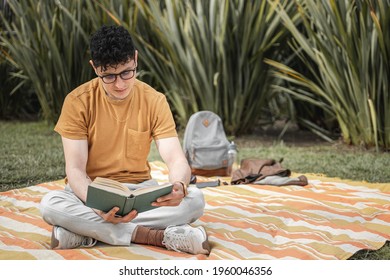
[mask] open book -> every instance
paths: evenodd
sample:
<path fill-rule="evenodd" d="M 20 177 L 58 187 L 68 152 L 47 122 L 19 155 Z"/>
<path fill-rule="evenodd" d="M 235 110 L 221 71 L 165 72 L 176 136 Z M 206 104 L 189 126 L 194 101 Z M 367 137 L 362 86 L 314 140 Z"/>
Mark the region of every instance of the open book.
<path fill-rule="evenodd" d="M 88 187 L 86 205 L 89 207 L 101 210 L 107 212 L 116 206 L 120 208 L 116 214 L 122 216 L 128 214 L 131 210 L 135 209 L 138 213 L 150 210 L 156 208 L 150 204 L 160 197 L 169 194 L 172 190 L 173 185 L 170 183 L 166 183 L 161 185 L 140 187 L 139 189 L 133 190 L 128 189 L 126 186 L 117 181 L 101 177 L 97 177 Z"/>

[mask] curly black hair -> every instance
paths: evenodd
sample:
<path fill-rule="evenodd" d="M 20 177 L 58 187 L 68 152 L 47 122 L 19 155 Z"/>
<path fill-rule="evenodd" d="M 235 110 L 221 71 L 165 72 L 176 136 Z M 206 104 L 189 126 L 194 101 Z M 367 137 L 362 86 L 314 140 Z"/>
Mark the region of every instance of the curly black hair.
<path fill-rule="evenodd" d="M 107 69 L 107 67 L 115 67 L 120 64 L 124 64 L 135 57 L 135 47 L 133 41 L 129 32 L 125 28 L 121 26 L 114 26 L 103 26 L 99 29 L 91 36 L 90 43 L 90 48 L 91 56 L 93 63 L 95 67 L 102 67 L 103 71 Z"/>

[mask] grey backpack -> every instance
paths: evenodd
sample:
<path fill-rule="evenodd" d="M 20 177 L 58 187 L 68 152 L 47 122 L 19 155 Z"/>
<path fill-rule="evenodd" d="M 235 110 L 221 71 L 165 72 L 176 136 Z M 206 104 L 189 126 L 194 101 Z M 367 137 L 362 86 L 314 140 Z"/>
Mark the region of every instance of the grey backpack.
<path fill-rule="evenodd" d="M 224 176 L 228 175 L 228 152 L 229 142 L 226 137 L 222 121 L 218 115 L 210 111 L 200 111 L 191 115 L 186 127 L 183 140 L 183 149 L 190 166 L 194 175 L 211 176 Z"/>

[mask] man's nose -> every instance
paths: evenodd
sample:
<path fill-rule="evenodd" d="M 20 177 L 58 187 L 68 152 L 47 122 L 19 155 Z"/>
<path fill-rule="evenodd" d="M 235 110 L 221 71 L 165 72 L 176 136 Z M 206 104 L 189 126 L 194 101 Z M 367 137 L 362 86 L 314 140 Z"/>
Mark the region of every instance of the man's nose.
<path fill-rule="evenodd" d="M 119 74 L 116 78 L 115 83 L 114 83 L 116 87 L 121 88 L 125 83 L 125 82 L 120 76 Z"/>

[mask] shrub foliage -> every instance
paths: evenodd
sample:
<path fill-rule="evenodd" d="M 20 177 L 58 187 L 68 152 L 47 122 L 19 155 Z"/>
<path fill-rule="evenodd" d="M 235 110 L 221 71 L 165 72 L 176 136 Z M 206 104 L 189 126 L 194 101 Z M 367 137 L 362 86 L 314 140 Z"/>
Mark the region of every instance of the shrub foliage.
<path fill-rule="evenodd" d="M 57 121 L 65 95 L 78 85 L 94 76 L 89 63 L 88 42 L 90 33 L 103 24 L 118 24 L 126 26 L 132 33 L 140 55 L 140 74 L 157 88 L 166 94 L 172 106 L 179 127 L 184 127 L 190 115 L 200 110 L 211 110 L 220 115 L 229 134 L 237 135 L 249 132 L 263 120 L 269 119 L 273 120 L 285 115 L 324 135 L 335 126 L 328 123 L 335 120 L 346 143 L 389 149 L 390 137 L 389 59 L 390 53 L 389 31 L 390 5 L 388 0 L 375 1 L 275 0 L 262 1 L 212 0 L 115 1 L 107 0 L 98 1 L 86 0 L 75 1 L 7 0 L 0 7 L 0 47 L 2 62 L 8 64 L 5 68 L 13 70 L 0 78 L 2 84 L 9 84 L 9 76 L 20 81 L 9 90 L 16 91 L 24 86 L 29 85 L 38 98 L 43 119 L 53 122 Z"/>

